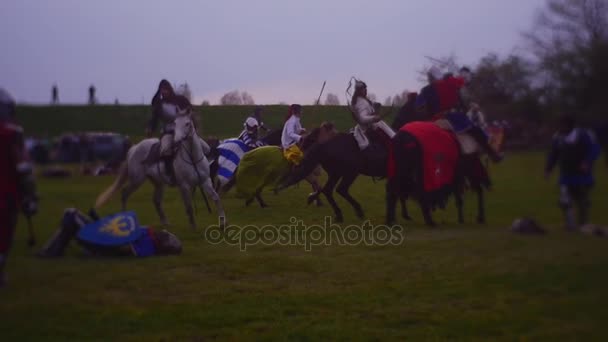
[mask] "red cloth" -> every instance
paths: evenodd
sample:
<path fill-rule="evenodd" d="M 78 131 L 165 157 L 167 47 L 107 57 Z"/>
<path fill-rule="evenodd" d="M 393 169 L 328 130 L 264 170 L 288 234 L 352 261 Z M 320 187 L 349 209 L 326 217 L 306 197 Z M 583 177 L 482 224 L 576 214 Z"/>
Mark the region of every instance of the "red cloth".
<path fill-rule="evenodd" d="M 439 98 L 440 106 L 439 110 L 441 112 L 452 109 L 458 105 L 460 89 L 465 85 L 464 79 L 459 77 L 450 77 L 448 78 L 437 81 L 434 85 Z"/>
<path fill-rule="evenodd" d="M 5 197 L 8 195 L 16 196 L 18 192 L 18 179 L 16 153 L 21 148 L 20 144 L 22 144 L 22 131 L 20 127 L 9 123 L 0 123 L 0 196 Z"/>
<path fill-rule="evenodd" d="M 438 190 L 445 186 L 453 183 L 459 155 L 459 146 L 452 134 L 442 129 L 435 124 L 430 122 L 412 122 L 402 127 L 401 130 L 409 133 L 415 137 L 422 149 L 422 163 L 424 183 L 424 190 L 430 192 Z M 408 148 L 408 146 L 400 147 L 393 148 Z"/>

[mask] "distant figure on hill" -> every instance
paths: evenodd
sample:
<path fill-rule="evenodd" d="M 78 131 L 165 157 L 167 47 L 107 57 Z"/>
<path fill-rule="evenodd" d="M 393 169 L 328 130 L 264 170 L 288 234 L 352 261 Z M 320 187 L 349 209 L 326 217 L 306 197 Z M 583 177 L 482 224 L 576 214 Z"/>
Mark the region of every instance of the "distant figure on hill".
<path fill-rule="evenodd" d="M 94 85 L 91 85 L 89 88 L 89 98 L 88 103 L 91 105 L 95 105 L 96 103 L 96 96 L 95 98 L 96 89 Z"/>
<path fill-rule="evenodd" d="M 54 106 L 55 105 L 59 103 L 58 91 L 58 87 L 55 83 L 52 87 L 52 98 L 51 102 Z"/>

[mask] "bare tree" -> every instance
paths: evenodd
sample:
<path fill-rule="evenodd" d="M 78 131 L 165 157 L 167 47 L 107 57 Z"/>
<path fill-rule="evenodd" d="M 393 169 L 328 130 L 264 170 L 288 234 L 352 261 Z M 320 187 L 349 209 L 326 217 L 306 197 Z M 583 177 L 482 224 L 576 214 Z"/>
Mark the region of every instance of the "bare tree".
<path fill-rule="evenodd" d="M 223 95 L 220 100 L 220 105 L 252 105 L 256 103 L 253 98 L 249 93 L 245 92 L 240 92 L 237 90 L 233 90 Z"/>
<path fill-rule="evenodd" d="M 252 96 L 248 93 L 244 91 L 241 93 L 242 103 L 245 105 L 254 105 L 255 103 L 255 102 Z"/>
<path fill-rule="evenodd" d="M 400 107 L 405 104 L 408 98 L 409 91 L 407 90 L 403 90 L 402 92 L 397 94 L 392 97 L 392 101 L 387 105 L 392 106 Z"/>
<path fill-rule="evenodd" d="M 223 95 L 220 100 L 220 104 L 223 105 L 242 105 L 242 99 L 238 90 L 233 90 Z"/>
<path fill-rule="evenodd" d="M 608 59 L 608 0 L 547 0 L 547 6 L 538 13 L 532 31 L 525 35 L 535 58 L 538 63 L 537 82 L 542 83 L 547 100 L 562 111 L 574 112 L 589 116 L 600 117 L 608 105 L 604 89 L 605 81 L 608 77 L 608 69 L 605 64 Z"/>
<path fill-rule="evenodd" d="M 340 105 L 340 101 L 338 96 L 337 95 L 332 93 L 328 93 L 325 101 L 325 105 Z"/>

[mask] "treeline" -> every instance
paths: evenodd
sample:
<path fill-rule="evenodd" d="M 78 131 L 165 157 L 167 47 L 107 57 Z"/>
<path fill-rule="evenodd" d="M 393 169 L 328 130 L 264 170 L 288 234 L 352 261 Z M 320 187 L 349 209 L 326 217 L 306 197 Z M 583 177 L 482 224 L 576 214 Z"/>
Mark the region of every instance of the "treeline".
<path fill-rule="evenodd" d="M 608 0 L 548 0 L 545 8 L 538 12 L 531 30 L 523 35 L 525 51 L 502 58 L 494 54 L 487 55 L 481 59 L 476 67 L 473 93 L 486 112 L 501 118 L 521 119 L 534 122 L 541 122 L 561 114 L 574 115 L 584 122 L 589 123 L 607 120 L 608 98 L 605 94 L 605 86 L 608 81 Z"/>

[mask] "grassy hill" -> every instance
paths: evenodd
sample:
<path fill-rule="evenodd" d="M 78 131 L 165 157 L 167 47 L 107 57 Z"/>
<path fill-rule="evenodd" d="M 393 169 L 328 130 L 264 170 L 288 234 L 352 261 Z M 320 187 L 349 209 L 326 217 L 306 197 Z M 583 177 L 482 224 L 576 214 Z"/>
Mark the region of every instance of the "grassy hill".
<path fill-rule="evenodd" d="M 150 116 L 150 106 L 22 106 L 18 108 L 18 120 L 24 127 L 28 135 L 54 137 L 66 132 L 89 131 L 112 131 L 136 137 L 142 136 Z M 253 106 L 206 106 L 194 108 L 202 123 L 202 135 L 207 136 L 212 135 L 224 138 L 238 135 L 242 129 L 243 120 L 253 111 Z M 341 130 L 347 130 L 354 125 L 351 115 L 347 108 L 342 106 L 304 106 L 303 124 L 307 127 L 314 127 L 324 121 L 332 121 Z M 265 106 L 264 119 L 267 125 L 272 128 L 280 128 L 289 108 L 284 105 Z"/>

